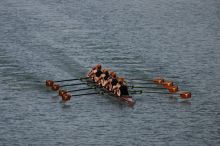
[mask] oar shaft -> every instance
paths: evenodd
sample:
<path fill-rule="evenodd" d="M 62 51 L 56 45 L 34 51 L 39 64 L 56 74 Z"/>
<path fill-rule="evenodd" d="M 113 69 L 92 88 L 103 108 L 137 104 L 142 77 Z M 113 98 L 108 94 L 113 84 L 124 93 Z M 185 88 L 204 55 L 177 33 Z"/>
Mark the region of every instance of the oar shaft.
<path fill-rule="evenodd" d="M 167 88 L 157 87 L 152 87 L 138 86 L 129 86 L 127 87 L 136 88 L 149 89 L 165 89 Z"/>
<path fill-rule="evenodd" d="M 87 84 L 85 83 L 82 82 L 82 83 L 69 84 L 59 86 L 62 87 L 73 86 Z"/>
<path fill-rule="evenodd" d="M 73 95 L 73 94 L 70 96 L 76 97 L 77 96 L 81 96 L 88 95 L 101 94 L 97 92 L 93 92 L 91 93 L 78 94 Z"/>
<path fill-rule="evenodd" d="M 140 82 L 129 82 L 127 83 L 134 84 L 156 84 L 153 82 L 144 82 L 146 83 Z"/>
<path fill-rule="evenodd" d="M 149 79 L 139 78 L 132 78 L 128 80 L 137 81 L 153 81 L 153 79 Z"/>
<path fill-rule="evenodd" d="M 60 87 L 72 86 L 79 85 L 89 84 L 93 84 L 95 82 L 91 81 L 87 81 L 87 82 L 76 83 L 70 84 L 61 85 Z"/>
<path fill-rule="evenodd" d="M 92 87 L 90 88 L 84 88 L 72 90 L 66 91 L 69 92 L 73 92 L 85 90 L 95 89 Z"/>
<path fill-rule="evenodd" d="M 136 93 L 142 94 L 142 90 L 131 90 L 128 92 L 133 94 Z"/>
<path fill-rule="evenodd" d="M 191 99 L 191 92 L 190 92 L 185 91 L 184 93 L 184 91 L 176 93 L 166 93 L 162 92 L 148 91 L 144 91 L 141 93 L 151 93 L 164 94 L 174 96 L 172 95 L 179 96 L 179 98 L 183 99 L 187 100 L 186 99 L 188 100 L 189 99 Z"/>
<path fill-rule="evenodd" d="M 162 92 L 158 91 L 160 92 L 156 91 L 152 91 L 138 90 L 131 90 L 130 93 L 152 93 L 165 94 L 172 94 L 170 93 Z"/>
<path fill-rule="evenodd" d="M 68 79 L 64 80 L 59 80 L 54 82 L 62 82 L 69 81 L 80 80 L 78 79 Z"/>
<path fill-rule="evenodd" d="M 142 91 L 142 93 L 151 93 L 164 94 L 172 94 L 170 93 L 162 92 L 150 91 Z"/>
<path fill-rule="evenodd" d="M 71 79 L 59 80 L 53 82 L 59 82 L 72 81 L 77 80 L 88 79 L 90 77 L 83 77 L 81 78 L 75 78 Z"/>

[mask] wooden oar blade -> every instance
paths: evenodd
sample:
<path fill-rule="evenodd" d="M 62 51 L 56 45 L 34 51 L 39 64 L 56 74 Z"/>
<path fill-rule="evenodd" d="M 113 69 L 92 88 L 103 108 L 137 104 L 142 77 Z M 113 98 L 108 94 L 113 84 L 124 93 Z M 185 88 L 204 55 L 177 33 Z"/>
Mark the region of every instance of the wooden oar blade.
<path fill-rule="evenodd" d="M 181 92 L 180 95 L 180 97 L 183 99 L 190 99 L 192 95 L 191 92 L 183 91 L 185 92 Z"/>
<path fill-rule="evenodd" d="M 57 84 L 52 84 L 54 85 L 50 88 L 54 91 L 58 91 L 60 88 L 61 87 Z"/>
<path fill-rule="evenodd" d="M 46 80 L 46 86 L 49 87 L 53 86 L 54 82 L 55 81 L 50 80 Z"/>

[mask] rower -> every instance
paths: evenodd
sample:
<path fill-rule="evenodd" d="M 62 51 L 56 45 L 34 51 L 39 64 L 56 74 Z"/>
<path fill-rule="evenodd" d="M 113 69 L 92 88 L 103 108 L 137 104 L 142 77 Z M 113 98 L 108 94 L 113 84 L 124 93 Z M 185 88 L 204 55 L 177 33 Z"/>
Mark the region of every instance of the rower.
<path fill-rule="evenodd" d="M 87 76 L 91 78 L 91 79 L 95 81 L 99 78 L 102 73 L 101 68 L 102 68 L 100 64 L 97 64 L 88 74 Z"/>
<path fill-rule="evenodd" d="M 106 83 L 107 85 L 109 78 L 110 80 L 110 75 L 108 70 L 105 70 L 104 74 L 105 74 L 102 80 L 101 81 L 102 86 L 105 87 L 106 87 Z"/>
<path fill-rule="evenodd" d="M 129 97 L 129 94 L 127 85 L 125 83 L 124 78 L 120 78 L 118 81 L 117 85 L 115 86 L 114 86 L 113 90 L 116 95 L 121 97 L 121 96 L 125 97 Z"/>
<path fill-rule="evenodd" d="M 111 72 L 110 75 L 110 77 L 108 81 L 104 86 L 110 91 L 113 91 L 113 87 L 117 85 L 118 82 L 117 77 L 115 72 Z"/>
<path fill-rule="evenodd" d="M 97 81 L 101 86 L 105 87 L 107 83 L 109 78 L 110 78 L 109 71 L 107 69 L 103 69 L 102 72 L 102 74 Z"/>
<path fill-rule="evenodd" d="M 97 82 L 102 73 L 102 69 L 101 71 L 102 68 L 100 64 L 99 63 L 96 67 L 96 70 L 94 72 L 95 76 L 94 77 L 94 81 Z"/>

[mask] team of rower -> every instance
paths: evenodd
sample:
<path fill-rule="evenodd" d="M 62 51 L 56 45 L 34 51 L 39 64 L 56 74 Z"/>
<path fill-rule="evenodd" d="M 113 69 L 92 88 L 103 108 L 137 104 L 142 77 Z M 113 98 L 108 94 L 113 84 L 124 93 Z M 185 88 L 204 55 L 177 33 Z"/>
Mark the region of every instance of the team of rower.
<path fill-rule="evenodd" d="M 107 89 L 107 90 L 112 92 L 118 96 L 125 96 L 129 97 L 128 88 L 124 79 L 124 78 L 117 77 L 116 73 L 115 72 L 111 72 L 107 69 L 102 69 L 102 66 L 99 64 L 96 65 L 96 66 L 92 68 L 92 70 L 86 75 L 99 85 Z"/>

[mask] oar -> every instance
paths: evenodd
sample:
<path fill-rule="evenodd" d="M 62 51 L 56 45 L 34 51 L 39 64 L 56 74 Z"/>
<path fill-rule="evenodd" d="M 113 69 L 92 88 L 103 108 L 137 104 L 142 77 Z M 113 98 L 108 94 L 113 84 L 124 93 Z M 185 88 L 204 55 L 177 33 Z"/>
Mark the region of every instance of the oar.
<path fill-rule="evenodd" d="M 153 89 L 165 89 L 167 88 L 160 87 L 156 87 L 142 86 L 138 86 L 132 85 L 128 85 L 128 88 L 134 89 L 135 88 L 140 88 Z"/>
<path fill-rule="evenodd" d="M 161 94 L 174 95 L 178 95 L 182 98 L 180 99 L 190 99 L 192 95 L 191 96 L 191 92 L 185 91 L 180 91 L 174 94 L 165 92 L 152 91 L 140 90 L 134 90 L 130 92 L 133 93 L 140 93 L 138 94 L 147 93 L 154 93 Z"/>
<path fill-rule="evenodd" d="M 142 90 L 130 90 L 129 93 L 134 94 L 142 94 Z"/>
<path fill-rule="evenodd" d="M 67 93 L 81 91 L 86 90 L 95 89 L 95 87 L 92 87 L 88 88 L 84 88 L 71 90 L 59 90 L 59 95 L 62 96 L 62 95 Z"/>
<path fill-rule="evenodd" d="M 148 79 L 142 78 L 143 79 L 133 78 L 129 80 L 136 81 L 146 81 L 151 82 L 157 84 L 162 84 L 165 80 L 164 79 L 160 77 L 157 77 L 152 79 Z M 151 83 L 147 83 L 145 84 L 149 84 Z"/>
<path fill-rule="evenodd" d="M 136 89 L 134 88 L 141 89 L 152 89 L 159 90 L 157 89 L 161 90 L 165 89 L 169 91 L 170 93 L 174 93 L 178 91 L 179 89 L 177 85 L 173 86 L 175 85 L 163 87 L 154 87 L 140 86 L 135 86 L 131 85 L 133 86 L 127 86 L 130 87 L 132 89 Z"/>
<path fill-rule="evenodd" d="M 75 94 L 63 94 L 62 97 L 62 101 L 67 101 L 71 99 L 71 97 L 81 96 L 88 95 L 101 94 L 101 92 L 93 92 L 89 93 L 77 94 L 73 95 Z"/>
<path fill-rule="evenodd" d="M 138 84 L 150 84 L 154 83 L 158 85 L 160 85 L 172 92 L 175 91 L 176 92 L 173 87 L 174 87 L 174 83 L 171 81 L 164 81 L 166 80 L 160 77 L 155 77 L 157 78 L 149 79 L 135 79 L 135 78 L 131 80 L 144 81 L 150 81 L 153 83 L 145 82 L 135 82 Z M 177 88 L 177 92 L 178 91 L 178 87 L 176 84 Z"/>
<path fill-rule="evenodd" d="M 46 86 L 49 86 L 47 87 L 51 86 L 56 82 L 64 82 L 69 81 L 80 80 L 87 79 L 90 77 L 84 77 L 80 78 L 75 78 L 71 79 L 59 80 L 54 80 L 56 81 L 50 80 L 46 80 Z"/>
<path fill-rule="evenodd" d="M 171 95 L 179 95 L 181 99 L 190 99 L 191 97 L 191 92 L 185 91 L 180 91 L 174 94 Z M 161 93 L 163 92 L 159 93 L 160 94 L 168 94 L 168 95 L 172 93 Z M 146 93 L 154 93 L 152 92 L 143 92 Z"/>
<path fill-rule="evenodd" d="M 63 85 L 53 84 L 51 88 L 52 90 L 56 91 L 63 87 L 72 86 L 82 85 L 86 84 L 90 84 L 91 83 L 92 85 L 93 81 L 87 81 L 89 82 L 84 82 L 71 84 L 67 84 Z"/>
<path fill-rule="evenodd" d="M 144 85 L 145 84 L 152 84 L 163 85 L 164 87 L 169 86 L 173 86 L 174 83 L 171 81 L 159 80 L 155 80 L 155 82 L 130 82 L 128 83 L 139 84 L 143 85 L 142 84 Z"/>
<path fill-rule="evenodd" d="M 53 84 L 51 88 L 52 90 L 56 91 L 63 87 L 72 86 L 82 85 L 86 83 L 76 83 L 74 84 L 67 84 L 63 85 Z"/>
<path fill-rule="evenodd" d="M 133 84 L 146 85 L 155 85 L 157 83 L 151 82 L 142 82 L 144 83 L 136 82 L 126 82 L 129 84 Z M 159 83 L 158 85 L 160 85 Z"/>
<path fill-rule="evenodd" d="M 151 79 L 139 79 L 142 81 L 152 81 L 150 83 L 148 82 L 140 82 L 142 83 L 138 82 L 136 83 L 138 84 L 154 84 L 161 85 L 166 88 L 168 89 L 169 88 L 175 85 L 174 84 L 172 81 L 166 81 L 162 78 L 158 77 L 157 78 Z"/>

